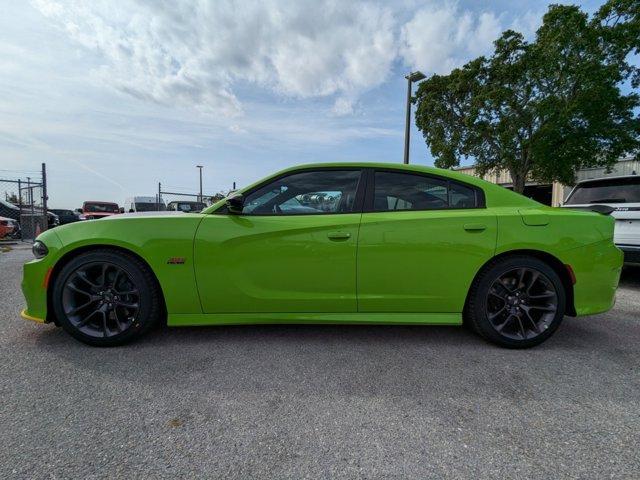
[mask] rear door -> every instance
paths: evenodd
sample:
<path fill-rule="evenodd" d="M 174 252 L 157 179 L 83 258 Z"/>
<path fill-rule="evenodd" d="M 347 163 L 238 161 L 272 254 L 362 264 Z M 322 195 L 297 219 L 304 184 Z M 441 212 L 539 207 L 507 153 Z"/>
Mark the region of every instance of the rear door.
<path fill-rule="evenodd" d="M 356 312 L 356 256 L 358 235 L 364 191 L 359 168 L 325 169 L 297 171 L 269 181 L 249 192 L 244 192 L 244 206 L 242 214 L 230 214 L 224 211 L 204 217 L 197 232 L 195 243 L 195 260 L 197 281 L 204 313 L 329 313 Z"/>
<path fill-rule="evenodd" d="M 495 215 L 484 207 L 484 194 L 479 188 L 445 178 L 412 172 L 387 170 L 370 170 L 358 246 L 358 311 L 363 312 L 413 312 L 456 313 L 462 311 L 467 292 L 476 273 L 483 264 L 493 256 L 496 243 L 497 224 Z"/>

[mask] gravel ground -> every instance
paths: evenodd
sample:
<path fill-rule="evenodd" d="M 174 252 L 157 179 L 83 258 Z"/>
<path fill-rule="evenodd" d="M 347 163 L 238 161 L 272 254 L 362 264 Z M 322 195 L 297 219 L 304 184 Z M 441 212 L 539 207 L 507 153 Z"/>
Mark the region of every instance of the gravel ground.
<path fill-rule="evenodd" d="M 17 249 L 0 257 L 0 478 L 312 478 L 640 478 L 640 358 L 640 268 L 625 269 L 615 309 L 604 315 L 578 319 L 567 318 L 552 339 L 530 351 L 511 351 L 490 346 L 463 329 L 443 327 L 337 326 L 280 326 L 161 329 L 135 345 L 114 349 L 96 349 L 80 344 L 54 326 L 21 321 L 18 314 L 24 303 L 19 287 L 22 263 L 31 257 L 29 250 Z"/>

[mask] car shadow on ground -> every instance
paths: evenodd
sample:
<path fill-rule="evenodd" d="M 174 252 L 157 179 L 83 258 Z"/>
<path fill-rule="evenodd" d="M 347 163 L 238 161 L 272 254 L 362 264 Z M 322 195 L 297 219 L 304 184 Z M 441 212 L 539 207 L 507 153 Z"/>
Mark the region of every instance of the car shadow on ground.
<path fill-rule="evenodd" d="M 620 287 L 640 288 L 640 265 L 625 265 L 622 271 L 620 279 Z"/>
<path fill-rule="evenodd" d="M 567 369 L 567 363 L 579 364 L 594 374 L 600 370 L 603 378 L 609 376 L 603 368 L 630 369 L 635 357 L 599 328 L 582 321 L 569 318 L 549 341 L 534 349 L 510 350 L 488 344 L 465 328 L 429 326 L 333 326 L 293 325 L 201 327 L 156 330 L 139 342 L 128 346 L 108 349 L 92 348 L 79 343 L 58 329 L 43 330 L 36 334 L 37 349 L 69 373 L 74 372 L 94 382 L 114 383 L 131 382 L 162 391 L 181 391 L 202 396 L 277 393 L 284 396 L 293 395 L 412 397 L 431 395 L 436 390 L 473 400 L 476 396 L 501 397 L 508 400 L 538 397 L 540 383 L 561 382 L 564 377 L 571 375 L 548 400 L 564 401 L 574 384 L 575 368 Z M 620 397 L 620 392 L 601 393 L 595 383 L 579 393 L 584 398 Z"/>

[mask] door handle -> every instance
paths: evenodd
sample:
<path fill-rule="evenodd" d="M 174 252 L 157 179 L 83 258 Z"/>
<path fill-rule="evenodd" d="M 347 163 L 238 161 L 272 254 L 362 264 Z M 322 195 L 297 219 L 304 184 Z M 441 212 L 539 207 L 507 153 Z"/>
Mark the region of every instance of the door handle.
<path fill-rule="evenodd" d="M 328 238 L 332 240 L 344 240 L 350 238 L 351 234 L 347 232 L 332 232 L 327 234 Z"/>
<path fill-rule="evenodd" d="M 463 226 L 466 231 L 482 231 L 486 229 L 487 228 L 485 224 L 477 223 L 468 223 Z"/>

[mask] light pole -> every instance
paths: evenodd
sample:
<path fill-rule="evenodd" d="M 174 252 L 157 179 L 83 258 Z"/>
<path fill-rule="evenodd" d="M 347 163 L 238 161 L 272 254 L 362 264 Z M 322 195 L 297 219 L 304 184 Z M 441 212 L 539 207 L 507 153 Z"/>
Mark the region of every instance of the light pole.
<path fill-rule="evenodd" d="M 198 165 L 196 166 L 199 170 L 199 202 L 202 202 L 203 193 L 202 186 L 202 170 L 203 166 L 202 165 Z"/>
<path fill-rule="evenodd" d="M 409 155 L 410 133 L 411 111 L 411 97 L 412 83 L 417 82 L 426 78 L 426 75 L 419 71 L 414 71 L 416 72 L 411 72 L 404 77 L 407 79 L 407 89 L 406 112 L 405 138 L 404 153 L 404 164 L 409 164 Z"/>

